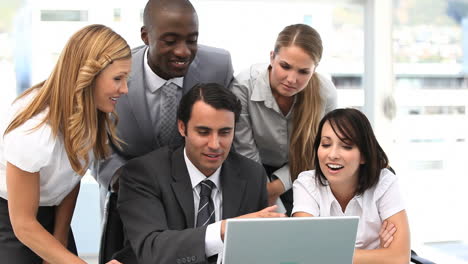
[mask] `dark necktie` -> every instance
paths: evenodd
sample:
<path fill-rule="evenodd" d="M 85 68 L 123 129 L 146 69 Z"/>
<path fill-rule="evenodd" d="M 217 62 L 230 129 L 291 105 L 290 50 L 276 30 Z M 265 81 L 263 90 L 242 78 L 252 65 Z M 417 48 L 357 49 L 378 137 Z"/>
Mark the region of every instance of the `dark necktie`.
<path fill-rule="evenodd" d="M 164 96 L 164 100 L 161 109 L 160 123 L 159 132 L 159 136 L 161 145 L 169 145 L 177 132 L 176 131 L 177 126 L 176 119 L 176 113 L 178 104 L 177 95 L 179 87 L 173 83 L 167 83 L 162 87 Z"/>
<path fill-rule="evenodd" d="M 215 222 L 215 218 L 214 205 L 213 201 L 211 198 L 211 194 L 212 190 L 215 186 L 213 182 L 209 180 L 205 180 L 200 183 L 200 200 L 199 207 L 197 215 L 197 220 L 196 227 L 204 226 Z"/>

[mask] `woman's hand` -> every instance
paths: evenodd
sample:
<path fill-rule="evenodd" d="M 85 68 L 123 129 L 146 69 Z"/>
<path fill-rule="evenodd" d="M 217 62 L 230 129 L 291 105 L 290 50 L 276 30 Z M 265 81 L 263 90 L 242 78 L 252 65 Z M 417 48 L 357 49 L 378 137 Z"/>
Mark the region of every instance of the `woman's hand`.
<path fill-rule="evenodd" d="M 387 221 L 384 221 L 382 225 L 381 229 L 379 233 L 380 243 L 380 247 L 383 248 L 388 248 L 392 242 L 393 240 L 393 235 L 397 230 L 395 226 Z"/>

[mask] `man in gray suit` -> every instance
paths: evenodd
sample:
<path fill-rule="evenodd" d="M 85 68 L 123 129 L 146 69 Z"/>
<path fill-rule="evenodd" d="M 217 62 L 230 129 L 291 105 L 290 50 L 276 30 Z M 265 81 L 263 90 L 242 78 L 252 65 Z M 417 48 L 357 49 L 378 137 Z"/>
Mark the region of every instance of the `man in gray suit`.
<path fill-rule="evenodd" d="M 97 179 L 101 186 L 107 189 L 118 177 L 118 169 L 127 161 L 132 158 L 141 156 L 153 150 L 166 145 L 175 144 L 181 141 L 176 128 L 175 113 L 172 117 L 173 127 L 173 137 L 169 138 L 161 136 L 162 119 L 167 105 L 175 105 L 172 112 L 175 112 L 178 102 L 183 94 L 187 93 L 195 84 L 203 82 L 213 82 L 228 87 L 233 77 L 233 72 L 230 54 L 224 50 L 197 44 L 198 36 L 198 19 L 195 9 L 188 0 L 150 0 L 144 10 L 144 25 L 141 29 L 141 37 L 145 45 L 134 49 L 132 53 L 132 72 L 128 82 L 129 93 L 120 97 L 116 109 L 119 119 L 117 129 L 119 137 L 125 142 L 120 150 L 115 148 L 111 158 L 98 164 L 97 171 Z M 171 89 L 175 90 L 175 101 L 170 102 L 164 92 L 165 84 L 172 84 Z"/>
<path fill-rule="evenodd" d="M 101 201 L 103 201 L 109 189 L 113 189 L 108 198 L 107 212 L 104 218 L 107 222 L 104 227 L 101 243 L 100 255 L 101 263 L 108 261 L 115 251 L 122 247 L 122 233 L 119 229 L 120 221 L 113 207 L 115 203 L 121 166 L 129 160 L 166 145 L 176 145 L 182 141 L 177 129 L 175 112 L 180 98 L 196 84 L 202 82 L 213 82 L 228 87 L 233 77 L 233 72 L 230 54 L 224 50 L 206 46 L 198 45 L 198 19 L 195 9 L 188 0 L 150 0 L 145 7 L 143 16 L 144 24 L 141 30 L 141 37 L 145 45 L 135 48 L 132 52 L 132 72 L 128 81 L 129 93 L 119 98 L 116 109 L 119 119 L 117 127 L 118 136 L 125 142 L 120 149 L 113 146 L 113 152 L 110 158 L 95 164 L 93 172 L 101 188 Z"/>
<path fill-rule="evenodd" d="M 174 149 L 169 147 L 161 148 L 141 157 L 132 160 L 122 167 L 118 206 L 129 242 L 124 250 L 115 255 L 116 259 L 126 264 L 149 263 L 215 263 L 218 255 L 222 252 L 226 218 L 239 217 L 279 217 L 285 215 L 275 212 L 277 206 L 267 207 L 266 176 L 262 166 L 240 155 L 230 151 L 234 134 L 235 123 L 239 118 L 241 107 L 240 102 L 232 92 L 217 84 L 198 84 L 182 98 L 178 112 L 178 129 L 185 139 L 185 145 Z"/>

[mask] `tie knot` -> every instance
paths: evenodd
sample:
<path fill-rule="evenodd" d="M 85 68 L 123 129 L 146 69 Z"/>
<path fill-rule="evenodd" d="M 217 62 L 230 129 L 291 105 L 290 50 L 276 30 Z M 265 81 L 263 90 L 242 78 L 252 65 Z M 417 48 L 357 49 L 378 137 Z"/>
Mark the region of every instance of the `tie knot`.
<path fill-rule="evenodd" d="M 200 196 L 206 196 L 210 197 L 211 195 L 212 190 L 215 185 L 214 184 L 211 180 L 205 180 L 200 183 L 201 190 L 200 188 Z"/>
<path fill-rule="evenodd" d="M 171 82 L 172 83 L 167 83 L 162 87 L 164 92 L 166 96 L 175 97 L 177 93 L 178 89 L 178 85 L 175 84 Z"/>

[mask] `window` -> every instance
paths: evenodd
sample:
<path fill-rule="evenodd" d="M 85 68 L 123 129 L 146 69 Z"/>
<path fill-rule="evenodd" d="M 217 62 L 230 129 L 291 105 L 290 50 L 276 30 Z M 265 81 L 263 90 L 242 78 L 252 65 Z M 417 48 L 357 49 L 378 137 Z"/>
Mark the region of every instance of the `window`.
<path fill-rule="evenodd" d="M 468 30 L 464 29 L 463 22 L 468 15 L 468 1 L 422 0 L 394 0 L 393 44 L 395 81 L 394 91 L 398 109 L 394 124 L 393 140 L 396 154 L 393 161 L 403 184 L 407 187 L 407 200 L 412 238 L 418 239 L 416 244 L 425 245 L 424 256 L 435 256 L 434 262 L 453 263 L 468 263 L 468 258 L 459 249 L 467 247 L 468 233 L 459 231 L 466 229 L 467 214 L 460 212 L 459 208 L 465 208 L 467 201 L 464 188 L 468 181 L 468 175 L 460 169 L 460 165 L 468 163 L 466 138 L 468 134 L 468 117 L 466 109 L 468 102 L 468 88 L 465 75 L 468 60 L 462 55 L 468 51 L 468 45 L 463 45 Z M 438 261 L 437 256 L 447 256 Z"/>
<path fill-rule="evenodd" d="M 88 11 L 86 10 L 41 10 L 41 21 L 88 21 Z"/>

